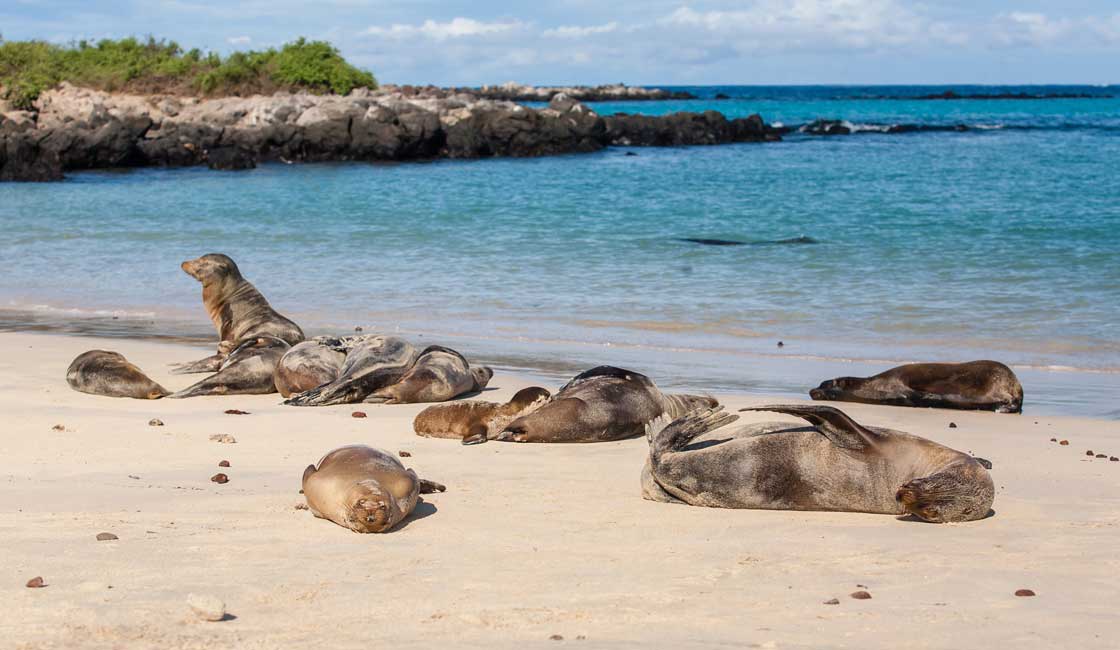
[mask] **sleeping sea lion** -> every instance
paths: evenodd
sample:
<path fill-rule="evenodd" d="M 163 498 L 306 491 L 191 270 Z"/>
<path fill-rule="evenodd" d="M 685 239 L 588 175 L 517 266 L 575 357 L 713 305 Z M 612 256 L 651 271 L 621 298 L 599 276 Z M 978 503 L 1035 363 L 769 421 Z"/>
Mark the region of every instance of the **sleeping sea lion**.
<path fill-rule="evenodd" d="M 414 420 L 413 426 L 417 436 L 459 439 L 466 445 L 484 441 L 500 432 L 512 421 L 535 410 L 547 402 L 551 393 L 542 387 L 530 387 L 518 391 L 506 404 L 484 401 L 461 401 L 449 404 L 441 404 L 429 407 L 419 413 Z"/>
<path fill-rule="evenodd" d="M 379 389 L 364 401 L 392 404 L 444 402 L 464 394 L 477 392 L 485 388 L 494 372 L 486 366 L 474 367 L 458 352 L 441 346 L 432 345 L 419 354 L 413 366 L 397 383 Z"/>
<path fill-rule="evenodd" d="M 129 397 L 139 399 L 157 399 L 169 395 L 168 391 L 145 375 L 138 367 L 127 361 L 125 357 L 117 352 L 100 350 L 91 350 L 76 357 L 67 369 L 67 382 L 74 390 L 91 394 L 115 397 Z"/>
<path fill-rule="evenodd" d="M 494 436 L 495 440 L 521 442 L 594 442 L 618 440 L 641 435 L 649 422 L 662 415 L 676 418 L 698 408 L 711 408 L 719 403 L 712 397 L 685 394 L 664 395 L 649 378 L 639 373 L 610 366 L 600 366 L 576 376 L 546 403 L 528 414 L 517 418 Z M 472 436 L 469 442 L 484 442 Z"/>
<path fill-rule="evenodd" d="M 173 398 L 183 398 L 210 395 L 264 394 L 276 392 L 274 377 L 277 366 L 281 359 L 290 348 L 286 342 L 278 338 L 262 336 L 245 340 L 224 359 L 218 372 L 168 397 Z"/>
<path fill-rule="evenodd" d="M 335 380 L 346 358 L 345 350 L 341 339 L 329 337 L 317 337 L 313 339 L 296 344 L 284 354 L 277 366 L 274 378 L 275 385 L 280 394 L 286 398 L 294 394 L 310 390 Z"/>
<path fill-rule="evenodd" d="M 298 325 L 275 311 L 259 291 L 243 277 L 232 259 L 222 254 L 208 254 L 196 259 L 183 262 L 180 267 L 189 275 L 202 283 L 204 306 L 217 330 L 220 340 L 216 354 L 198 361 L 174 366 L 172 372 L 178 374 L 216 372 L 226 357 L 244 340 L 256 337 L 275 337 L 291 345 L 304 341 L 304 334 Z"/>
<path fill-rule="evenodd" d="M 294 395 L 287 399 L 284 404 L 298 406 L 317 406 L 361 402 L 379 389 L 397 383 L 416 362 L 417 350 L 404 339 L 392 336 L 371 335 L 358 337 L 348 337 L 343 342 L 347 346 L 346 357 L 335 380 L 321 386 Z"/>
<path fill-rule="evenodd" d="M 405 468 L 395 456 L 366 446 L 354 445 L 341 447 L 330 452 L 319 461 L 318 466 L 310 465 L 305 469 L 302 480 L 303 492 L 310 510 L 316 517 L 327 519 L 354 532 L 365 533 L 387 532 L 412 513 L 420 493 L 443 492 L 446 488 L 440 484 L 419 479 L 413 470 Z"/>
<path fill-rule="evenodd" d="M 755 423 L 735 428 L 721 428 L 739 418 L 715 409 L 694 412 L 676 420 L 660 419 L 649 427 L 650 450 L 642 478 L 644 499 L 710 507 L 864 512 L 901 515 L 909 513 L 930 522 L 971 521 L 988 516 L 994 497 L 994 485 L 986 468 L 971 456 L 916 436 L 884 428 L 862 426 L 837 408 L 817 405 L 782 405 L 740 409 L 744 411 L 772 411 L 800 417 L 813 426 L 799 426 L 784 422 Z"/>
<path fill-rule="evenodd" d="M 988 410 L 1006 413 L 1022 413 L 1023 389 L 1017 377 L 1009 367 L 999 362 L 982 360 L 963 363 L 925 363 L 902 365 L 868 378 L 842 377 L 821 383 L 819 387 L 810 391 L 810 397 L 815 400 L 843 401 L 902 406 L 974 410 Z"/>

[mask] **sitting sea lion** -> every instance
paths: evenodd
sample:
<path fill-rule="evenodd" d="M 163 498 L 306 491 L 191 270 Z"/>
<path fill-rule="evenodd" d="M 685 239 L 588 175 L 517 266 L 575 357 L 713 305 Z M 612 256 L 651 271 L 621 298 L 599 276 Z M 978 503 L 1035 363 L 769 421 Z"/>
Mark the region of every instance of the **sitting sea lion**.
<path fill-rule="evenodd" d="M 359 337 L 350 337 L 343 342 L 348 347 L 345 360 L 336 379 L 321 386 L 291 396 L 284 404 L 298 406 L 317 406 L 360 402 L 371 396 L 378 389 L 397 383 L 416 362 L 417 350 L 404 339 L 392 336 L 371 335 Z"/>
<path fill-rule="evenodd" d="M 1022 413 L 1023 388 L 1013 371 L 1002 363 L 982 360 L 963 363 L 925 363 L 902 365 L 868 378 L 843 377 L 823 382 L 819 387 L 810 391 L 810 397 L 815 400 L 843 401 L 902 406 L 974 410 L 988 410 L 1006 413 Z"/>
<path fill-rule="evenodd" d="M 845 511 L 890 514 L 911 514 L 931 522 L 969 521 L 987 517 L 994 498 L 994 485 L 986 468 L 971 456 L 904 432 L 860 425 L 837 408 L 815 405 L 783 405 L 741 409 L 745 411 L 773 411 L 803 418 L 813 426 L 797 426 L 784 422 L 755 423 L 732 429 L 719 429 L 739 418 L 716 409 L 694 412 L 672 422 L 664 418 L 649 426 L 650 451 L 642 479 L 644 499 L 712 507 L 793 510 Z"/>
<path fill-rule="evenodd" d="M 222 254 L 208 254 L 196 259 L 183 262 L 180 268 L 203 284 L 202 298 L 205 308 L 218 332 L 220 340 L 216 354 L 198 361 L 175 366 L 171 372 L 178 374 L 216 372 L 226 357 L 244 340 L 256 337 L 275 337 L 291 345 L 304 341 L 304 334 L 298 325 L 275 311 L 259 291 L 243 277 L 232 259 Z"/>
<path fill-rule="evenodd" d="M 328 337 L 317 337 L 314 339 L 296 344 L 283 356 L 277 366 L 274 378 L 275 386 L 282 396 L 286 398 L 294 394 L 313 389 L 335 380 L 346 358 L 346 353 L 341 339 Z"/>
<path fill-rule="evenodd" d="M 421 493 L 442 492 L 446 489 L 443 485 L 419 479 L 413 470 L 405 468 L 395 456 L 366 446 L 354 445 L 339 448 L 330 452 L 319 461 L 318 466 L 310 465 L 305 469 L 302 480 L 303 492 L 310 510 L 314 515 L 360 533 L 386 532 L 398 524 L 412 512 Z"/>
<path fill-rule="evenodd" d="M 115 397 L 129 397 L 139 399 L 157 399 L 169 395 L 168 391 L 148 377 L 136 366 L 126 360 L 124 356 L 116 352 L 100 350 L 91 350 L 76 357 L 68 368 L 66 377 L 69 385 L 77 391 L 91 394 Z"/>
<path fill-rule="evenodd" d="M 600 366 L 576 376 L 546 403 L 528 414 L 517 418 L 494 436 L 495 440 L 521 442 L 594 442 L 618 440 L 641 435 L 649 422 L 663 415 L 676 418 L 698 408 L 710 408 L 719 404 L 714 398 L 688 394 L 664 395 L 649 378 L 639 373 L 609 366 Z M 482 438 L 471 437 L 468 442 L 484 442 Z"/>
<path fill-rule="evenodd" d="M 397 383 L 379 389 L 364 401 L 392 404 L 444 402 L 464 394 L 478 392 L 485 388 L 494 373 L 488 366 L 472 367 L 460 353 L 444 347 L 432 345 L 421 352 L 412 367 Z"/>
<path fill-rule="evenodd" d="M 432 406 L 420 412 L 413 421 L 414 430 L 419 436 L 458 439 L 467 445 L 483 441 L 498 434 L 512 421 L 535 410 L 547 402 L 551 393 L 542 387 L 530 387 L 518 391 L 506 404 L 484 401 L 463 401 Z"/>
<path fill-rule="evenodd" d="M 243 341 L 222 363 L 218 372 L 168 397 L 173 398 L 182 398 L 209 395 L 263 394 L 277 392 L 273 376 L 281 359 L 290 348 L 287 342 L 277 338 L 261 336 Z"/>

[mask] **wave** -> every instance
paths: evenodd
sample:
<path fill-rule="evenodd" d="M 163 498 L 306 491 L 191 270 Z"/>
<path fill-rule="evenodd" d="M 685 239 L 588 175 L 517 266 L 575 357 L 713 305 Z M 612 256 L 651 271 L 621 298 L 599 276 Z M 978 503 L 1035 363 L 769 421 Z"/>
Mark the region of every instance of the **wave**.
<path fill-rule="evenodd" d="M 1078 123 L 1044 124 L 972 123 L 931 124 L 890 122 L 884 123 L 873 123 L 855 122 L 843 119 L 820 119 L 804 124 L 789 126 L 774 124 L 773 128 L 784 135 L 794 133 L 825 136 L 867 134 L 896 134 L 942 132 L 999 131 L 1052 131 L 1056 132 L 1097 131 L 1120 133 L 1120 124 L 1082 124 Z"/>

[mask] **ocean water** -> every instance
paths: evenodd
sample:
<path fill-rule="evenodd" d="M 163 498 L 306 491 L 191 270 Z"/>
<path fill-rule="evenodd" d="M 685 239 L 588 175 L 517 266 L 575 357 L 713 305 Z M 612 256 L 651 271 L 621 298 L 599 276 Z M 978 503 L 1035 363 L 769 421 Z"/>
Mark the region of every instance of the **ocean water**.
<path fill-rule="evenodd" d="M 767 120 L 793 126 L 821 118 L 846 120 L 863 133 L 830 139 L 793 133 L 780 143 L 680 148 L 611 148 L 600 153 L 536 159 L 384 164 L 269 165 L 237 173 L 193 169 L 84 172 L 58 184 L 0 185 L 0 328 L 211 339 L 196 282 L 178 270 L 180 261 L 209 252 L 227 252 L 278 309 L 314 332 L 353 330 L 397 332 L 450 345 L 484 361 L 560 379 L 588 366 L 611 362 L 648 373 L 664 386 L 799 395 L 833 375 L 874 373 L 901 361 L 993 358 L 1015 366 L 1027 390 L 1027 412 L 1120 416 L 1120 87 L 954 87 L 957 92 L 1093 93 L 1097 98 L 1017 101 L 873 99 L 939 93 L 944 87 L 702 87 L 695 101 L 594 103 L 600 113 L 715 109 L 733 117 L 759 112 Z M 878 133 L 889 124 L 968 125 L 966 132 Z M 682 238 L 735 239 L 746 246 L 706 246 Z M 768 243 L 803 237 L 817 243 Z"/>

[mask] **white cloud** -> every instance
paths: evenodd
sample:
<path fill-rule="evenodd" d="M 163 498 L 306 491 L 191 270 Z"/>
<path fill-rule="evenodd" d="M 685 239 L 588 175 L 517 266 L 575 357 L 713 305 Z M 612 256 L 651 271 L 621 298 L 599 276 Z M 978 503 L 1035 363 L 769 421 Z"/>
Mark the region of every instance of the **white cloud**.
<path fill-rule="evenodd" d="M 1074 18 L 1064 17 L 1053 18 L 1043 13 L 1031 12 L 1011 12 L 995 17 L 993 33 L 996 43 L 1008 46 L 1038 47 L 1072 45 L 1082 45 L 1089 41 L 1099 41 L 1106 45 L 1120 43 L 1120 13 L 1102 17 L 1088 16 Z"/>
<path fill-rule="evenodd" d="M 519 21 L 497 22 L 484 22 L 469 18 L 457 17 L 447 22 L 439 22 L 429 19 L 418 25 L 394 24 L 388 27 L 372 26 L 363 31 L 362 34 L 397 39 L 424 37 L 439 41 L 457 38 L 482 36 L 499 34 L 522 29 L 526 24 Z"/>
<path fill-rule="evenodd" d="M 227 42 L 232 45 L 247 45 L 252 41 L 251 37 L 247 36 L 235 36 L 227 39 Z"/>
<path fill-rule="evenodd" d="M 606 24 L 590 26 L 561 26 L 544 30 L 541 35 L 545 37 L 577 39 L 595 35 L 611 33 L 617 30 L 619 25 L 615 20 Z"/>

